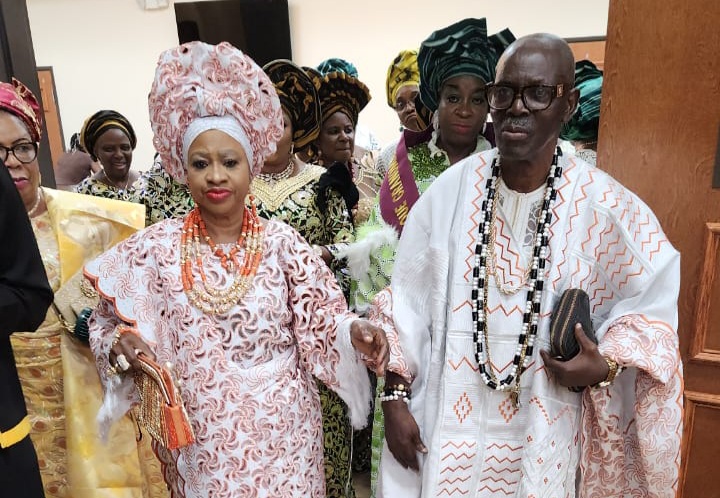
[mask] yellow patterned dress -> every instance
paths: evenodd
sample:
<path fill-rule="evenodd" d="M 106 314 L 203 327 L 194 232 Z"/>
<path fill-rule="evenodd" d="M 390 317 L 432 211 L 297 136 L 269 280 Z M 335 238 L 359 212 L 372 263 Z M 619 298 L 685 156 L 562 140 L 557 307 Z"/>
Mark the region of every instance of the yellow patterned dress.
<path fill-rule="evenodd" d="M 102 400 L 102 391 L 92 355 L 88 347 L 72 337 L 62 326 L 52 306 L 41 326 L 35 333 L 15 333 L 11 338 L 18 371 L 32 425 L 31 436 L 37 452 L 45 493 L 48 498 L 160 498 L 168 496 L 157 461 L 150 448 L 148 438 L 136 443 L 136 426 L 129 417 L 113 429 L 106 444 L 99 439 L 95 419 Z M 50 284 L 56 293 L 85 263 L 144 225 L 144 209 L 140 205 L 47 189 L 42 190 L 49 210 L 31 220 Z"/>

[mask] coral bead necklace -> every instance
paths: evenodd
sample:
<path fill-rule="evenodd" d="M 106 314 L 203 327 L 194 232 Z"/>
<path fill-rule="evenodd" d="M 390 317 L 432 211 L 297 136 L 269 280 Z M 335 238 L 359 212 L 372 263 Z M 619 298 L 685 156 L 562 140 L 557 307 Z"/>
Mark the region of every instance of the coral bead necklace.
<path fill-rule="evenodd" d="M 205 313 L 214 314 L 226 313 L 245 295 L 251 284 L 262 258 L 263 227 L 257 214 L 255 204 L 251 198 L 250 206 L 244 213 L 241 234 L 228 253 L 216 244 L 209 235 L 198 207 L 188 214 L 184 222 L 181 240 L 181 272 L 183 288 L 191 304 Z M 221 290 L 209 283 L 203 267 L 201 245 L 203 241 L 209 246 L 212 254 L 220 259 L 221 265 L 232 277 L 231 285 Z M 241 249 L 245 249 L 242 262 L 237 258 Z M 194 271 L 200 275 L 200 282 L 196 282 Z"/>

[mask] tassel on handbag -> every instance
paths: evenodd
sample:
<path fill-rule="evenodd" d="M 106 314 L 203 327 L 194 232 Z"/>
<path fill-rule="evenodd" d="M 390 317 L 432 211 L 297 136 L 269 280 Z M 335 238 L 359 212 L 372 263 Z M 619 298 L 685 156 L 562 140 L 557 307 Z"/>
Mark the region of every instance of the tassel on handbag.
<path fill-rule="evenodd" d="M 141 400 L 139 411 L 139 422 L 158 443 L 170 450 L 177 449 L 194 443 L 195 437 L 175 382 L 169 370 L 150 359 L 141 353 L 138 357 L 142 367 L 142 372 L 136 372 L 135 381 Z"/>

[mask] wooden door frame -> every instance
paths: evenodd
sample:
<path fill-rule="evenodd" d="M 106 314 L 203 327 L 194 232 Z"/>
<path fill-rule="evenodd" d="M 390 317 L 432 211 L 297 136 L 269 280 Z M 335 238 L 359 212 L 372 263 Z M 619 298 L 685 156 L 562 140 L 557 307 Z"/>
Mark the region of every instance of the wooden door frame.
<path fill-rule="evenodd" d="M 575 49 L 581 46 L 586 43 L 592 43 L 603 42 L 603 60 L 601 61 L 594 60 L 590 61 L 597 65 L 599 69 L 603 69 L 604 65 L 605 48 L 606 38 L 605 36 L 592 36 L 590 37 L 581 37 L 565 38 L 566 42 L 570 45 L 571 49 L 575 55 L 577 60 L 583 59 L 585 57 L 579 58 L 577 55 Z"/>
<path fill-rule="evenodd" d="M 57 115 L 59 134 L 59 140 L 61 147 L 60 153 L 67 151 L 66 145 L 60 112 L 54 76 L 53 66 L 38 66 L 36 72 L 38 73 L 46 71 L 50 73 L 52 88 L 52 94 L 53 106 L 55 110 L 55 114 Z M 52 165 L 57 164 L 58 157 L 53 157 Z M 47 129 L 47 124 L 45 122 L 48 141 L 50 133 Z"/>

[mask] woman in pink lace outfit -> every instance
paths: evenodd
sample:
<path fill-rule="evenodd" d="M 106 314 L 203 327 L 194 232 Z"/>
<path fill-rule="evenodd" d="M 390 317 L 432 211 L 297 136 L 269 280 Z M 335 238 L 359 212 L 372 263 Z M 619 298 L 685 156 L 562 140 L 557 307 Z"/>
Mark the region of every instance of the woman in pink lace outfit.
<path fill-rule="evenodd" d="M 138 401 L 130 372 L 138 368 L 137 354 L 144 353 L 162 364 L 170 363 L 182 387 L 181 396 L 197 441 L 172 452 L 155 444 L 173 497 L 324 497 L 322 430 L 319 399 L 313 375 L 339 394 L 347 404 L 353 424 L 361 427 L 366 421 L 371 394 L 366 365 L 382 374 L 387 358 L 387 342 L 381 330 L 349 313 L 339 286 L 325 264 L 293 229 L 282 223 L 258 218 L 253 208 L 244 208 L 251 177 L 258 171 L 282 134 L 281 108 L 271 82 L 252 60 L 228 44 L 212 45 L 195 42 L 162 53 L 149 100 L 154 143 L 168 172 L 180 182 L 187 183 L 197 206 L 185 219 L 167 219 L 137 234 L 86 266 L 86 274 L 103 297 L 91 320 L 91 344 L 107 393 L 99 417 L 105 429 Z"/>

